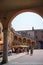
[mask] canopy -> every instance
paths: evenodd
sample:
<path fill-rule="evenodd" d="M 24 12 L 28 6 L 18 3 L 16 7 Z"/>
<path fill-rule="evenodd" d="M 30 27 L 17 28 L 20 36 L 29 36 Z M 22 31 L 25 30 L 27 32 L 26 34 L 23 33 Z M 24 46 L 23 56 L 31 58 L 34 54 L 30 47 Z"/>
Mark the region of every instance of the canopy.
<path fill-rule="evenodd" d="M 29 47 L 25 45 L 14 45 L 13 47 L 15 48 L 22 47 Z"/>

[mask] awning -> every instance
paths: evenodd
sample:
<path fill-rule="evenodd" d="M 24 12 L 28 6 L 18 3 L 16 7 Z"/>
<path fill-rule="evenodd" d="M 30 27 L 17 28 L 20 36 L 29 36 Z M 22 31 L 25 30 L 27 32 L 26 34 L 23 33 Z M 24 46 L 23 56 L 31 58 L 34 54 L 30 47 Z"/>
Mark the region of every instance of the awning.
<path fill-rule="evenodd" d="M 13 47 L 13 48 L 24 47 L 29 47 L 25 45 L 15 45 L 11 47 Z"/>

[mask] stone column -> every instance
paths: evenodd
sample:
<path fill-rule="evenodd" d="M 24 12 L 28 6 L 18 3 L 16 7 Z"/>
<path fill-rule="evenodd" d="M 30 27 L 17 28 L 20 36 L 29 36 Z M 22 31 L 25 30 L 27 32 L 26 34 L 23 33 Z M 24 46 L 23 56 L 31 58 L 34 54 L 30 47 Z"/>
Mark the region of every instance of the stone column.
<path fill-rule="evenodd" d="M 4 44 L 3 53 L 3 57 L 2 64 L 4 64 L 8 62 L 8 47 L 7 38 L 8 28 L 3 28 L 4 36 Z"/>

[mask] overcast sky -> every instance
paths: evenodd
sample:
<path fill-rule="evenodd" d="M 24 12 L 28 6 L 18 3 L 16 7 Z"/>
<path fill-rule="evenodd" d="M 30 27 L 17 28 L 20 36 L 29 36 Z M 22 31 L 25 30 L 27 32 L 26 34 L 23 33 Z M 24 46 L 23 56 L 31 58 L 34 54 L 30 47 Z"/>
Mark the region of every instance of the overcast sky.
<path fill-rule="evenodd" d="M 35 13 L 29 12 L 24 12 L 18 15 L 13 19 L 11 24 L 12 26 L 16 31 L 21 30 L 32 30 L 32 27 L 34 27 L 34 29 L 43 29 L 43 21 L 42 17 Z"/>

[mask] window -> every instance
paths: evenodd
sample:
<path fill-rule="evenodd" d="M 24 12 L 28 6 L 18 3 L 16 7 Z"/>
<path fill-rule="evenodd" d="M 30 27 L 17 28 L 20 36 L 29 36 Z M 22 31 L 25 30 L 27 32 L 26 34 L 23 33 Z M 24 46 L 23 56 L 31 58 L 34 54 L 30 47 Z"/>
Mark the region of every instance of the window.
<path fill-rule="evenodd" d="M 43 34 L 42 37 L 43 39 Z"/>
<path fill-rule="evenodd" d="M 36 40 L 38 38 L 36 35 Z"/>
<path fill-rule="evenodd" d="M 17 40 L 17 36 L 14 36 L 14 40 Z"/>
<path fill-rule="evenodd" d="M 22 39 L 20 38 L 18 38 L 18 41 L 22 42 Z"/>
<path fill-rule="evenodd" d="M 30 32 L 29 35 L 30 37 Z"/>
<path fill-rule="evenodd" d="M 23 42 L 26 42 L 26 38 L 23 38 Z"/>
<path fill-rule="evenodd" d="M 41 32 L 43 33 L 43 29 Z"/>

